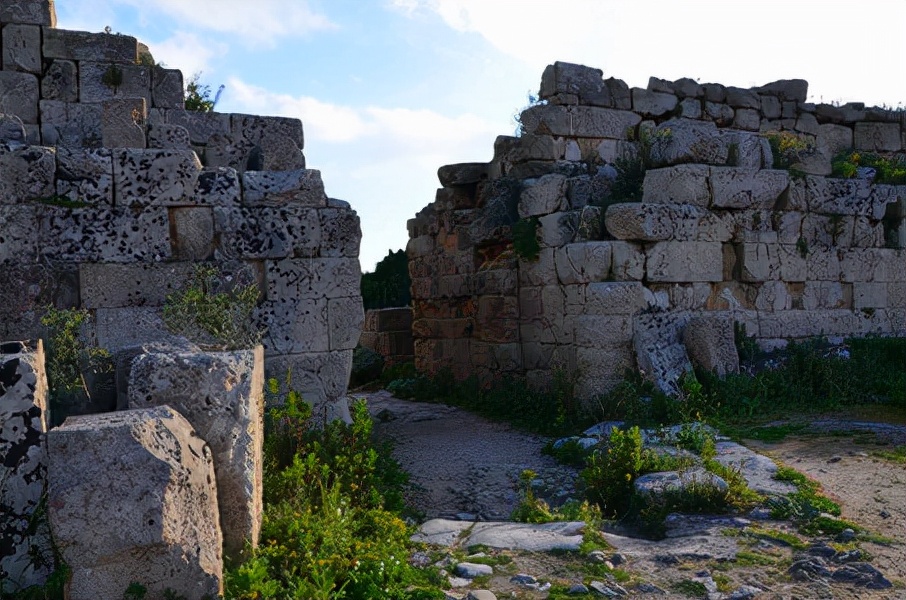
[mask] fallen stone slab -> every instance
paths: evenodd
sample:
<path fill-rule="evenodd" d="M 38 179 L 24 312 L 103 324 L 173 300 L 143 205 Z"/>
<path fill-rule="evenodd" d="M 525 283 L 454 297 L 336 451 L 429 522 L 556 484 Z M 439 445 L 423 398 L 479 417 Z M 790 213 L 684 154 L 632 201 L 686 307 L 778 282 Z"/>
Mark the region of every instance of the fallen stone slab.
<path fill-rule="evenodd" d="M 745 479 L 749 488 L 761 494 L 785 495 L 796 491 L 796 486 L 790 483 L 774 479 L 777 472 L 777 465 L 769 458 L 759 454 L 737 443 L 728 441 L 721 441 L 716 443 L 716 453 L 715 460 L 728 467 L 739 469 L 740 473 Z"/>
<path fill-rule="evenodd" d="M 693 467 L 684 471 L 671 471 L 645 474 L 637 478 L 634 483 L 635 491 L 640 494 L 651 496 L 662 495 L 669 492 L 685 492 L 701 486 L 713 487 L 720 491 L 726 491 L 729 486 L 722 478 L 706 470 L 702 467 Z"/>
<path fill-rule="evenodd" d="M 222 538 L 218 517 L 216 486 L 210 447 L 198 437 L 187 420 L 169 406 L 146 409 L 73 417 L 48 433 L 48 517 L 60 555 L 72 571 L 68 598 L 75 600 L 94 600 L 98 598 L 120 598 L 131 581 L 145 586 L 151 597 L 160 597 L 167 588 L 189 600 L 198 600 L 207 595 L 217 597 L 222 591 Z"/>
<path fill-rule="evenodd" d="M 557 522 L 542 524 L 533 524 L 506 522 L 468 522 L 443 519 L 433 519 L 424 523 L 412 537 L 413 541 L 436 545 L 449 546 L 459 545 L 464 547 L 481 544 L 493 548 L 542 552 L 554 550 L 578 551 L 583 539 L 583 533 L 586 526 L 585 522 Z"/>

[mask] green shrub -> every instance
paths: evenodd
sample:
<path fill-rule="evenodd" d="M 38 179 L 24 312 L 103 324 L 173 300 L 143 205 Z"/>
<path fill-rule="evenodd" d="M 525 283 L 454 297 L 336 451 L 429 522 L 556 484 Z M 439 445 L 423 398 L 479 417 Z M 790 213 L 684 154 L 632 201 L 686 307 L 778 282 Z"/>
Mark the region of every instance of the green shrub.
<path fill-rule="evenodd" d="M 636 426 L 626 430 L 614 428 L 611 432 L 607 449 L 603 451 L 598 451 L 589 456 L 586 467 L 581 473 L 581 477 L 585 484 L 587 498 L 598 505 L 606 517 L 622 517 L 628 513 L 633 495 L 633 483 L 642 471 L 642 441 L 640 429 Z"/>
<path fill-rule="evenodd" d="M 886 156 L 874 153 L 849 150 L 836 155 L 832 161 L 832 176 L 843 178 L 854 178 L 857 174 L 860 167 L 873 168 L 876 172 L 874 183 L 898 185 L 906 184 L 906 156 L 900 155 L 892 155 Z"/>
<path fill-rule="evenodd" d="M 213 111 L 217 99 L 212 99 L 210 86 L 205 84 L 200 83 L 201 72 L 193 74 L 186 84 L 184 106 L 186 110 L 201 112 L 209 112 Z"/>
<path fill-rule="evenodd" d="M 251 275 L 243 271 L 231 277 L 225 276 L 216 266 L 200 264 L 196 266 L 191 281 L 185 289 L 167 296 L 163 314 L 164 321 L 169 331 L 185 337 L 201 346 L 226 350 L 250 348 L 260 343 L 263 333 L 254 322 L 253 316 L 260 293 L 257 284 Z"/>
<path fill-rule="evenodd" d="M 389 251 L 387 256 L 377 263 L 374 272 L 364 273 L 361 279 L 361 292 L 365 310 L 408 306 L 411 302 L 411 281 L 408 269 L 408 259 L 405 250 Z"/>
<path fill-rule="evenodd" d="M 538 217 L 531 217 L 518 220 L 512 227 L 513 245 L 513 249 L 517 256 L 528 261 L 536 261 L 540 254 L 540 245 L 538 239 L 538 230 L 540 226 L 540 222 Z"/>
<path fill-rule="evenodd" d="M 768 141 L 772 151 L 774 169 L 791 169 L 795 165 L 814 153 L 815 149 L 814 143 L 804 135 L 786 131 L 770 131 L 763 134 Z"/>

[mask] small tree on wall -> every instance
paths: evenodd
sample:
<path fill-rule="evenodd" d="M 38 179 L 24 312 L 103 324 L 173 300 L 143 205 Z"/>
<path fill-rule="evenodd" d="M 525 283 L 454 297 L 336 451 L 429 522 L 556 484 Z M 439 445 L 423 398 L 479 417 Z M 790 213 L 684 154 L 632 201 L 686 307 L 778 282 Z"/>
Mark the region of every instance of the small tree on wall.
<path fill-rule="evenodd" d="M 365 310 L 384 308 L 408 306 L 411 302 L 411 296 L 410 292 L 411 282 L 408 271 L 408 259 L 404 250 L 399 250 L 395 252 L 391 250 L 386 257 L 377 264 L 374 273 L 364 273 L 361 280 L 361 291 Z"/>

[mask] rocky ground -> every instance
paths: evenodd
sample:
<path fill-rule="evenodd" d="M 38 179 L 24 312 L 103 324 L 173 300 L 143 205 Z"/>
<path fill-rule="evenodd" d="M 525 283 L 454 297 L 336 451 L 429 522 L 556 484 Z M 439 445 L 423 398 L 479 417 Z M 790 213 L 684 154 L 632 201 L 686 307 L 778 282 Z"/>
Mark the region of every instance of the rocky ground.
<path fill-rule="evenodd" d="M 535 526 L 503 523 L 518 502 L 517 480 L 524 468 L 539 473 L 539 494 L 556 504 L 571 496 L 577 472 L 540 453 L 549 439 L 521 432 L 454 407 L 401 401 L 384 392 L 366 394 L 378 435 L 395 441 L 395 457 L 411 475 L 414 487 L 408 499 L 422 520 L 419 539 L 428 543 L 425 552 L 412 558 L 421 565 L 440 564 L 449 574 L 449 598 L 549 598 L 552 590 L 574 588 L 574 594 L 556 597 L 597 597 L 629 595 L 634 597 L 734 599 L 757 598 L 906 598 L 906 465 L 878 457 L 876 452 L 906 444 L 906 426 L 830 419 L 811 423 L 805 434 L 801 432 L 774 443 L 746 442 L 747 447 L 792 467 L 820 482 L 827 494 L 842 505 L 843 515 L 873 533 L 855 539 L 799 536 L 790 522 L 770 521 L 764 510 L 732 516 L 670 516 L 665 540 L 649 541 L 612 528 L 603 534 L 611 548 L 586 554 L 579 551 L 582 523 Z"/>

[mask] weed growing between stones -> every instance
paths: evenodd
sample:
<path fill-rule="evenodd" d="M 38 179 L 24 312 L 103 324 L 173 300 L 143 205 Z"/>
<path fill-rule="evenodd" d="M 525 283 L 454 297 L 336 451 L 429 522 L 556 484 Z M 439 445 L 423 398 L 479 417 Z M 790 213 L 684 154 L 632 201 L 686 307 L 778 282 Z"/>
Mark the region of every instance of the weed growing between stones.
<path fill-rule="evenodd" d="M 255 347 L 264 334 L 252 318 L 260 293 L 257 284 L 250 274 L 242 272 L 232 277 L 226 276 L 217 267 L 208 265 L 196 265 L 191 282 L 185 289 L 167 296 L 163 312 L 164 323 L 171 332 L 183 336 L 204 347 L 226 350 L 232 350 Z"/>
<path fill-rule="evenodd" d="M 226 573 L 226 598 L 240 599 L 276 598 L 349 599 L 389 598 L 412 599 L 443 598 L 429 570 L 416 569 L 406 562 L 410 552 L 409 529 L 399 515 L 403 507 L 401 490 L 407 478 L 386 451 L 379 451 L 371 441 L 372 422 L 363 401 L 352 405 L 353 424 L 336 421 L 319 428 L 312 423 L 311 409 L 296 392 L 289 392 L 280 408 L 272 409 L 266 420 L 264 494 L 265 508 L 260 547 L 251 553 L 251 558 Z M 273 381 L 269 383 L 269 393 L 279 393 L 279 385 Z"/>
<path fill-rule="evenodd" d="M 815 153 L 814 143 L 807 136 L 787 131 L 768 131 L 763 134 L 771 147 L 773 159 L 773 168 L 789 170 L 795 169 L 795 165 Z"/>
<path fill-rule="evenodd" d="M 782 466 L 778 469 L 775 479 L 792 483 L 797 487 L 797 491 L 789 494 L 784 498 L 768 500 L 772 518 L 781 519 L 788 519 L 794 522 L 802 534 L 812 535 L 821 533 L 828 534 L 838 534 L 847 529 L 857 532 L 861 531 L 861 527 L 854 523 L 840 518 L 841 510 L 839 505 L 822 494 L 818 483 L 789 467 Z"/>
<path fill-rule="evenodd" d="M 883 184 L 899 185 L 906 184 L 906 156 L 892 154 L 887 156 L 879 154 L 849 150 L 835 156 L 832 162 L 832 176 L 848 179 L 854 178 L 860 175 L 860 168 L 867 177 L 870 173 L 874 183 Z"/>
<path fill-rule="evenodd" d="M 223 86 L 219 90 L 216 97 L 212 99 L 210 86 L 205 84 L 200 83 L 201 72 L 197 72 L 186 82 L 185 97 L 185 109 L 188 110 L 202 112 L 211 112 L 214 108 Z"/>

